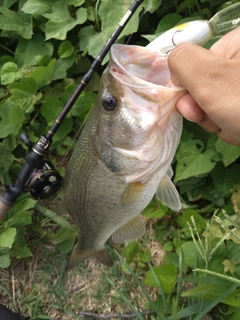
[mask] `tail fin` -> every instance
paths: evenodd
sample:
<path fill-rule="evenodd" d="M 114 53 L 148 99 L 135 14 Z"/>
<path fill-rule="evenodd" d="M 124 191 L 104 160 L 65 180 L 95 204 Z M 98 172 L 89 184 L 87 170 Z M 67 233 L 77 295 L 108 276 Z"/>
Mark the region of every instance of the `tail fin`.
<path fill-rule="evenodd" d="M 85 259 L 90 258 L 94 258 L 103 264 L 107 266 L 111 267 L 113 264 L 112 260 L 108 254 L 106 249 L 105 248 L 99 251 L 81 250 L 78 249 L 76 244 L 72 252 L 66 268 L 67 271 L 72 269 L 78 264 L 84 261 Z"/>

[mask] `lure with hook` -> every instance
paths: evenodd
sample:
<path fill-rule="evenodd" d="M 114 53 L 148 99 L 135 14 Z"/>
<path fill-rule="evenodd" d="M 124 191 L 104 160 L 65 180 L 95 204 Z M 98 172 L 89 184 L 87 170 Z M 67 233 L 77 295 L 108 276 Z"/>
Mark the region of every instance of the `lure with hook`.
<path fill-rule="evenodd" d="M 183 43 L 189 42 L 197 44 L 202 46 L 207 43 L 210 39 L 214 37 L 223 35 L 228 32 L 237 27 L 240 26 L 240 3 L 238 3 L 225 8 L 214 15 L 209 21 L 205 20 L 196 20 L 188 22 L 178 25 L 163 33 L 154 40 L 149 44 L 147 46 L 148 49 L 156 51 L 160 51 L 166 54 L 177 46 Z"/>

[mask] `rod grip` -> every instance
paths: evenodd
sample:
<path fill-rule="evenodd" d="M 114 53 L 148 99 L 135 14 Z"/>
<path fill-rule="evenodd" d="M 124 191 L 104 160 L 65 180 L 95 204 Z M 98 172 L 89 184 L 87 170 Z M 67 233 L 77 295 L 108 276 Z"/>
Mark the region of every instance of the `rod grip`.
<path fill-rule="evenodd" d="M 0 196 L 0 223 L 11 208 L 13 206 L 9 203 L 6 203 L 3 198 L 3 197 Z"/>

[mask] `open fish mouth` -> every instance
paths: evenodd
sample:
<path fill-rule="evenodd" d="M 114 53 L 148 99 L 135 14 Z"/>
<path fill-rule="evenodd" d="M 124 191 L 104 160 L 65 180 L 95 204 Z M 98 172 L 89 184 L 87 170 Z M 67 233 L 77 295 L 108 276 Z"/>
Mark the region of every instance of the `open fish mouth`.
<path fill-rule="evenodd" d="M 172 87 L 173 85 L 170 80 L 170 73 L 168 68 L 167 59 L 166 55 L 160 52 L 155 52 L 143 47 L 135 46 L 127 46 L 119 44 L 114 44 L 111 49 L 110 69 L 113 76 L 123 83 L 130 85 L 144 86 L 153 85 L 168 87 Z"/>

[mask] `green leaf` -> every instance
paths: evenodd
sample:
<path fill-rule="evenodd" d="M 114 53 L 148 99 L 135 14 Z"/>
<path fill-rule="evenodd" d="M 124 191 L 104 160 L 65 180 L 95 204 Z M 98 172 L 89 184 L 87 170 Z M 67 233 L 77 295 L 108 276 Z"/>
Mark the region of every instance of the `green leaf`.
<path fill-rule="evenodd" d="M 151 13 L 155 12 L 161 4 L 163 2 L 160 0 L 145 0 L 144 3 L 144 7 L 146 10 L 147 11 Z"/>
<path fill-rule="evenodd" d="M 216 161 L 212 160 L 215 154 L 213 150 L 209 149 L 210 150 L 203 151 L 203 144 L 201 140 L 190 140 L 181 144 L 178 151 L 176 156 L 178 161 L 176 168 L 176 175 L 174 180 L 175 182 L 195 176 L 195 177 L 201 175 L 208 173 L 213 169 Z"/>
<path fill-rule="evenodd" d="M 13 4 L 17 2 L 19 0 L 3 0 L 3 2 L 2 6 L 6 8 L 10 8 Z"/>
<path fill-rule="evenodd" d="M 15 251 L 15 253 L 14 251 L 13 253 L 11 249 L 11 254 L 18 259 L 20 259 L 30 257 L 32 256 L 32 251 L 31 253 L 30 247 L 29 249 L 26 245 L 24 246 L 18 247 Z"/>
<path fill-rule="evenodd" d="M 197 266 L 202 266 L 203 262 L 202 258 L 201 258 L 193 241 L 190 241 L 183 243 L 180 248 L 177 249 L 178 254 L 182 249 L 183 256 L 183 260 L 186 265 L 192 268 L 195 268 L 197 264 Z"/>
<path fill-rule="evenodd" d="M 4 85 L 6 85 L 13 82 L 18 79 L 18 66 L 13 62 L 8 62 L 4 64 L 1 70 L 1 83 Z"/>
<path fill-rule="evenodd" d="M 193 209 L 187 208 L 189 209 L 185 209 L 182 215 L 177 218 L 177 221 L 180 226 L 184 228 L 184 227 L 188 227 L 188 222 L 191 226 L 193 225 L 191 216 L 192 218 L 193 216 L 198 232 L 200 233 L 204 230 L 206 226 L 206 222 L 205 221 L 198 213 L 198 212 Z"/>
<path fill-rule="evenodd" d="M 53 79 L 54 80 L 64 79 L 67 75 L 67 70 L 71 67 L 72 67 L 75 61 L 75 58 L 73 54 L 72 56 L 71 56 L 67 58 L 61 58 L 57 60 L 54 68 Z"/>
<path fill-rule="evenodd" d="M 182 1 L 179 5 L 177 9 L 178 9 L 178 12 L 181 12 L 187 9 L 192 8 L 195 6 L 196 2 L 195 0 L 186 0 Z"/>
<path fill-rule="evenodd" d="M 66 240 L 62 242 L 58 245 L 58 250 L 59 248 L 60 253 L 65 254 L 71 251 L 74 245 L 76 238 L 77 237 L 73 237 L 71 238 Z"/>
<path fill-rule="evenodd" d="M 132 0 L 116 0 L 114 1 L 114 5 L 109 5 L 109 1 L 107 0 L 102 0 L 100 4 L 99 12 L 98 13 L 101 19 L 102 23 L 102 33 L 104 33 L 104 36 L 108 38 L 111 36 L 114 30 L 125 15 L 129 8 L 132 3 Z M 139 24 L 139 14 L 143 7 L 143 5 L 140 5 L 134 14 L 128 22 L 123 30 L 123 31 L 120 36 L 121 38 L 122 36 L 131 34 L 137 31 Z"/>
<path fill-rule="evenodd" d="M 175 266 L 166 264 L 161 266 L 153 268 L 154 271 L 159 280 L 164 292 L 167 293 L 171 293 L 177 281 L 177 269 Z M 157 287 L 157 283 L 156 282 L 153 274 L 151 270 L 149 270 L 146 275 L 146 278 L 144 279 L 144 283 L 149 286 L 153 287 Z"/>
<path fill-rule="evenodd" d="M 81 6 L 83 3 L 84 5 L 85 0 L 67 0 L 67 3 L 70 5 L 76 6 L 74 7 Z"/>
<path fill-rule="evenodd" d="M 31 77 L 35 80 L 37 85 L 37 89 L 39 89 L 48 84 L 51 83 L 52 79 L 53 79 L 54 69 L 56 61 L 54 58 L 53 61 L 52 59 L 48 65 L 49 66 L 40 66 L 35 69 L 31 74 Z"/>
<path fill-rule="evenodd" d="M 240 318 L 240 308 L 237 308 L 233 313 L 233 314 L 229 320 L 239 320 Z"/>
<path fill-rule="evenodd" d="M 13 206 L 8 214 L 8 221 L 9 225 L 18 227 L 21 226 L 29 225 L 32 222 L 31 217 L 33 213 L 33 209 L 37 201 L 30 198 L 25 198 L 27 199 L 23 199 L 18 202 Z"/>
<path fill-rule="evenodd" d="M 160 20 L 160 21 L 157 27 L 156 32 L 157 34 L 168 30 L 175 26 L 182 18 L 182 16 L 177 13 L 170 13 L 166 15 Z"/>
<path fill-rule="evenodd" d="M 0 267 L 3 268 L 8 268 L 10 265 L 10 256 L 9 251 L 8 253 L 1 255 L 0 256 Z"/>
<path fill-rule="evenodd" d="M 139 243 L 135 242 L 130 242 L 123 250 L 123 255 L 125 256 L 127 264 L 132 264 L 130 263 L 134 262 L 140 267 L 144 267 L 146 263 L 151 261 L 151 253 L 149 249 L 144 249 Z"/>
<path fill-rule="evenodd" d="M 63 141 L 57 142 L 56 145 L 57 145 L 56 148 L 58 154 L 62 156 L 65 156 L 66 154 L 66 150 L 73 150 L 74 148 L 75 143 L 72 138 L 68 136 L 63 139 Z M 62 172 L 63 167 L 61 167 L 60 172 L 60 173 L 63 177 L 65 175 L 65 171 L 63 172 Z M 54 145 L 53 148 L 55 147 Z M 59 169 L 58 170 L 59 172 Z"/>
<path fill-rule="evenodd" d="M 147 218 L 148 219 L 158 218 L 159 219 L 166 215 L 166 211 L 165 213 L 164 210 L 160 209 L 156 210 L 154 210 L 150 213 L 146 214 L 148 215 L 145 215 Z"/>
<path fill-rule="evenodd" d="M 11 256 L 11 257 L 15 257 L 19 259 L 21 258 L 25 258 L 31 256 L 32 256 L 32 254 L 30 250 L 27 246 L 27 244 L 25 240 L 24 239 L 26 232 L 26 228 L 20 227 L 17 229 L 17 233 L 14 244 L 10 252 Z"/>
<path fill-rule="evenodd" d="M 82 94 L 81 94 L 77 101 L 75 103 L 72 109 L 71 110 L 71 114 L 76 117 L 83 117 L 84 114 L 88 112 L 94 103 L 96 99 L 96 95 L 95 93 L 87 92 Z M 69 98 L 71 97 L 67 95 L 65 98 L 67 97 Z"/>
<path fill-rule="evenodd" d="M 52 56 L 54 48 L 53 49 L 53 44 L 49 42 L 45 42 L 45 41 L 44 37 L 38 34 L 35 34 L 31 40 L 20 39 L 19 41 L 16 49 L 15 54 L 16 61 L 19 66 L 27 65 L 29 66 L 33 66 L 37 65 L 41 58 L 45 56 Z"/>
<path fill-rule="evenodd" d="M 69 12 L 68 6 L 67 5 L 66 0 L 61 0 L 53 5 L 52 9 L 52 13 L 47 13 L 42 15 L 49 20 L 46 24 L 46 40 L 53 38 L 61 40 L 65 40 L 68 32 L 69 31 L 71 30 L 77 25 L 83 24 L 86 21 L 87 17 L 87 12 L 85 8 L 81 8 L 77 10 L 76 15 L 76 19 L 72 18 Z"/>
<path fill-rule="evenodd" d="M 224 303 L 228 305 L 233 306 L 239 308 L 240 308 L 240 290 L 238 289 L 236 289 L 225 298 L 221 301 Z"/>
<path fill-rule="evenodd" d="M 10 221 L 11 226 L 17 227 L 24 226 L 28 225 L 32 223 L 32 217 L 34 210 L 24 209 L 20 211 L 15 213 L 12 221 Z"/>
<path fill-rule="evenodd" d="M 76 239 L 77 234 L 75 233 L 70 229 L 66 227 L 61 227 L 58 231 L 57 233 L 51 241 L 53 244 L 57 244 L 67 241 L 65 240 L 70 240 L 74 242 Z"/>
<path fill-rule="evenodd" d="M 226 167 L 230 165 L 232 163 L 239 157 L 240 157 L 240 147 L 231 145 L 219 139 L 218 139 L 215 145 L 217 151 L 222 154 L 223 160 L 223 162 L 225 166 Z"/>
<path fill-rule="evenodd" d="M 13 163 L 14 157 L 12 153 L 13 149 L 14 150 L 16 143 L 15 139 L 13 135 L 9 135 L 9 136 L 2 140 L 4 141 L 0 142 L 0 156 L 1 154 L 0 161 L 0 178 L 2 175 L 3 179 L 2 183 L 8 184 L 10 183 L 9 174 L 9 169 Z M 1 133 L 1 128 L 0 131 Z"/>
<path fill-rule="evenodd" d="M 61 43 L 58 50 L 58 54 L 60 57 L 61 58 L 66 58 L 70 57 L 73 53 L 74 52 L 74 48 L 71 42 L 69 41 L 65 41 Z"/>
<path fill-rule="evenodd" d="M 72 131 L 73 121 L 73 119 L 71 118 L 65 118 L 60 127 L 56 133 L 53 138 L 53 142 L 62 140 L 64 138 Z"/>
<path fill-rule="evenodd" d="M 11 124 L 12 128 L 12 133 L 15 135 L 17 135 L 19 131 L 22 126 L 25 119 L 22 112 L 21 108 L 17 105 L 15 105 L 10 109 L 9 116 L 9 123 Z"/>
<path fill-rule="evenodd" d="M 0 29 L 2 29 L 6 31 L 13 31 L 20 35 L 24 38 L 29 40 L 32 36 L 32 20 L 31 16 L 27 14 L 20 11 L 19 12 L 13 11 L 3 7 L 0 7 L 0 11 L 3 15 L 0 15 Z"/>
<path fill-rule="evenodd" d="M 36 93 L 37 89 L 37 85 L 36 81 L 32 78 L 22 78 L 19 83 L 12 83 L 9 87 L 9 91 L 11 92 L 12 96 L 11 95 L 10 100 L 15 106 L 19 106 L 21 110 L 25 112 L 26 113 L 31 113 L 34 109 L 34 105 L 41 99 L 42 95 L 41 93 Z M 13 113 L 11 113 L 11 117 L 14 117 Z"/>
<path fill-rule="evenodd" d="M 0 138 L 4 138 L 8 136 L 12 131 L 12 126 L 10 122 L 9 121 L 9 115 L 10 109 L 12 106 L 12 105 L 9 99 L 2 104 L 0 104 Z"/>
<path fill-rule="evenodd" d="M 48 126 L 51 126 L 54 122 L 62 110 L 64 106 L 62 102 L 55 96 L 49 96 L 45 101 L 42 106 L 41 109 L 41 114 L 46 118 Z"/>
<path fill-rule="evenodd" d="M 29 93 L 29 94 L 34 95 L 37 90 L 37 86 L 36 83 L 33 78 L 22 78 L 19 84 L 19 82 L 14 83 L 10 85 L 9 86 L 9 91 L 13 94 L 14 94 L 14 90 L 20 90 Z"/>
<path fill-rule="evenodd" d="M 4 231 L 4 232 L 0 234 L 0 247 L 4 247 L 11 248 L 13 243 L 15 239 L 15 237 L 17 233 L 16 228 L 10 228 L 12 227 L 8 228 Z"/>
<path fill-rule="evenodd" d="M 55 0 L 29 0 L 23 5 L 22 10 L 24 12 L 30 14 L 34 16 L 40 16 L 45 13 L 49 11 L 53 6 L 53 5 L 55 2 Z"/>
<path fill-rule="evenodd" d="M 85 27 L 81 29 L 79 34 L 80 42 L 80 47 L 83 51 L 87 49 L 90 55 L 96 58 L 101 50 L 105 45 L 107 41 L 112 34 L 114 30 L 128 10 L 132 2 L 131 0 L 115 0 L 113 5 L 109 5 L 109 0 L 103 0 L 100 4 L 100 8 L 98 13 L 102 21 L 102 25 L 101 32 L 97 33 L 93 27 Z M 137 10 L 131 18 L 126 26 L 123 30 L 120 37 L 131 34 L 136 31 L 137 31 L 139 23 L 139 19 L 138 15 L 142 8 L 141 4 Z M 106 59 L 103 60 L 106 62 Z"/>
<path fill-rule="evenodd" d="M 176 267 L 177 268 L 179 268 L 179 257 L 176 253 L 170 252 L 171 253 L 166 253 L 163 258 L 164 264 L 170 264 Z"/>
<path fill-rule="evenodd" d="M 166 242 L 165 242 L 162 248 L 163 251 L 170 251 L 168 252 L 172 251 L 173 247 L 173 243 L 170 241 Z"/>

